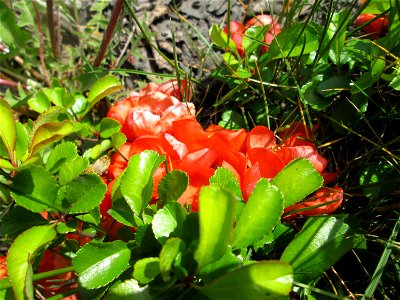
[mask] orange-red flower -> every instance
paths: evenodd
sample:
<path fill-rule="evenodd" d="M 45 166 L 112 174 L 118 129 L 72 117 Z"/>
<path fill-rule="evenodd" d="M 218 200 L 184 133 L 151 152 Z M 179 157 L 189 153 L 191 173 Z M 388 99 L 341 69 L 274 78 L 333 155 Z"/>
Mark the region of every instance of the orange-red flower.
<path fill-rule="evenodd" d="M 130 97 L 115 103 L 108 112 L 107 116 L 116 120 L 122 125 L 122 131 L 127 137 L 127 139 L 131 141 L 138 137 L 145 135 L 158 135 L 171 130 L 172 122 L 181 118 L 194 118 L 195 112 L 194 104 L 186 101 L 191 99 L 191 93 L 189 83 L 183 79 L 180 83 L 186 102 L 180 102 L 181 94 L 179 91 L 179 86 L 177 80 L 173 80 L 160 85 L 150 83 L 138 93 L 136 92 L 131 92 Z"/>
<path fill-rule="evenodd" d="M 3 256 L 0 256 L 0 279 L 2 279 L 8 277 L 7 266 L 7 257 Z"/>

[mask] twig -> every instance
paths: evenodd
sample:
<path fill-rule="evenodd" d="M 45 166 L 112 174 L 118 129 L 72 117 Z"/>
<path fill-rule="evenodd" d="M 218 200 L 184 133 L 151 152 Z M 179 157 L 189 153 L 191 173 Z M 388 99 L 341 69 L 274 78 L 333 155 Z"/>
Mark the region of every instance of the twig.
<path fill-rule="evenodd" d="M 45 63 L 44 46 L 44 40 L 42 24 L 40 15 L 38 10 L 35 4 L 35 0 L 31 0 L 35 13 L 37 19 L 40 41 L 39 54 L 43 72 L 45 79 L 45 83 L 49 86 L 51 85 L 49 79 Z"/>
<path fill-rule="evenodd" d="M 21 82 L 16 82 L 14 81 L 1 78 L 0 79 L 0 86 L 7 86 L 14 89 L 18 89 L 18 84 Z M 24 84 L 21 84 L 22 88 L 26 90 L 27 88 L 28 87 Z"/>
<path fill-rule="evenodd" d="M 47 11 L 48 27 L 49 33 L 52 49 L 53 56 L 55 60 L 58 60 L 59 56 L 59 54 L 57 44 L 57 37 L 55 32 L 53 8 L 53 0 L 47 0 Z"/>
<path fill-rule="evenodd" d="M 133 31 L 131 31 L 123 48 L 121 51 L 119 56 L 113 64 L 112 67 L 113 69 L 118 66 L 119 63 L 126 51 L 128 47 L 133 36 Z"/>
<path fill-rule="evenodd" d="M 124 0 L 117 0 L 111 16 L 110 21 L 108 25 L 101 44 L 99 51 L 95 60 L 93 64 L 94 67 L 99 67 L 104 57 L 107 48 L 109 44 L 113 34 L 116 25 L 120 14 L 122 10 L 124 2 Z"/>

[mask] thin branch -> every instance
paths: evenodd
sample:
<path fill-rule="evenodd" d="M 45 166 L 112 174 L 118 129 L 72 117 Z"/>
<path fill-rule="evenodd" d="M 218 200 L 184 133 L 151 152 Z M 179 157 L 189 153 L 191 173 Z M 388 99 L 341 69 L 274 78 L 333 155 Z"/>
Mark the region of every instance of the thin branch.
<path fill-rule="evenodd" d="M 51 44 L 52 48 L 53 56 L 55 60 L 58 60 L 59 56 L 59 54 L 57 44 L 57 38 L 55 30 L 54 18 L 53 9 L 53 0 L 47 0 L 47 11 L 48 27 Z"/>
<path fill-rule="evenodd" d="M 51 86 L 50 82 L 45 63 L 44 44 L 44 40 L 42 24 L 40 15 L 38 10 L 35 4 L 35 0 L 31 0 L 35 13 L 38 24 L 39 35 L 40 39 L 40 46 L 39 51 L 40 59 L 42 67 L 43 72 L 47 86 Z"/>
<path fill-rule="evenodd" d="M 110 21 L 107 28 L 102 41 L 99 51 L 95 60 L 93 64 L 94 67 L 99 67 L 105 55 L 108 46 L 110 42 L 115 28 L 120 14 L 122 10 L 124 4 L 124 0 L 117 0 L 111 16 Z"/>

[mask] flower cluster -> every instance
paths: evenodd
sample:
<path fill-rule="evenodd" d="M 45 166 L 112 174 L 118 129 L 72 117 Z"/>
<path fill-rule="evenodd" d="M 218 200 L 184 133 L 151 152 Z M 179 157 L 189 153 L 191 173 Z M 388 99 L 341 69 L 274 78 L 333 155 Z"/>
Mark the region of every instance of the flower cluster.
<path fill-rule="evenodd" d="M 270 26 L 270 27 L 265 35 L 264 43 L 270 45 L 276 35 L 280 33 L 281 29 L 279 23 L 272 18 L 271 16 L 267 15 L 258 15 L 249 20 L 245 25 L 243 23 L 236 21 L 231 21 L 229 25 L 225 26 L 224 29 L 225 34 L 229 34 L 230 38 L 234 41 L 238 52 L 240 56 L 244 57 L 245 54 L 243 49 L 242 40 L 246 32 L 246 30 L 252 26 Z M 268 46 L 261 46 L 261 53 L 268 51 Z"/>
<path fill-rule="evenodd" d="M 111 158 L 111 165 L 106 175 L 109 193 L 116 178 L 127 167 L 127 158 L 146 150 L 153 150 L 166 157 L 167 166 L 161 165 L 154 174 L 154 182 L 153 201 L 157 201 L 157 188 L 158 184 L 167 171 L 180 170 L 186 172 L 189 178 L 189 186 L 178 200 L 182 205 L 189 204 L 195 212 L 198 208 L 198 195 L 201 187 L 209 184 L 209 180 L 217 167 L 224 167 L 230 170 L 236 177 L 241 187 L 243 199 L 247 201 L 258 181 L 262 178 L 272 179 L 291 161 L 298 158 L 306 158 L 313 164 L 315 168 L 324 178 L 325 184 L 332 181 L 336 178 L 337 173 L 326 173 L 327 161 L 316 151 L 313 141 L 313 134 L 310 128 L 299 122 L 295 122 L 287 129 L 279 132 L 280 144 L 277 143 L 274 133 L 265 126 L 256 126 L 248 133 L 244 129 L 236 130 L 228 130 L 216 125 L 211 125 L 205 131 L 194 117 L 194 106 L 190 103 L 181 103 L 185 106 L 173 105 L 186 109 L 186 116 L 183 109 L 169 119 L 167 124 L 160 129 L 153 126 L 147 126 L 146 116 L 149 116 L 149 123 L 152 124 L 153 116 L 144 112 L 140 97 L 136 95 L 139 108 L 132 105 L 127 114 L 125 107 L 118 102 L 110 110 L 109 117 L 125 115 L 125 118 L 115 118 L 121 123 L 128 138 L 128 142 L 119 149 Z M 286 213 L 317 205 L 316 209 L 301 211 L 297 214 L 309 215 L 334 212 L 340 205 L 343 197 L 341 188 L 337 187 L 333 189 L 326 188 L 317 192 L 309 201 L 287 208 Z M 110 192 L 102 204 L 102 213 L 106 213 L 111 206 Z M 151 100 L 153 104 L 160 99 L 173 97 L 169 94 L 160 95 Z M 159 105 L 164 108 L 151 107 L 153 111 L 171 110 L 165 107 L 162 99 Z M 142 118 L 130 117 L 140 109 Z M 135 128 L 147 128 L 141 136 Z M 172 81 L 165 84 L 176 87 L 176 82 Z M 180 99 L 180 94 L 174 88 L 176 99 Z M 319 206 L 326 201 L 330 201 L 327 205 Z M 146 102 L 151 97 L 146 96 Z M 133 100 L 129 98 L 124 102 Z M 157 92 L 161 87 L 156 87 Z M 181 85 L 187 86 L 186 82 Z M 143 94 L 142 90 L 139 95 Z"/>

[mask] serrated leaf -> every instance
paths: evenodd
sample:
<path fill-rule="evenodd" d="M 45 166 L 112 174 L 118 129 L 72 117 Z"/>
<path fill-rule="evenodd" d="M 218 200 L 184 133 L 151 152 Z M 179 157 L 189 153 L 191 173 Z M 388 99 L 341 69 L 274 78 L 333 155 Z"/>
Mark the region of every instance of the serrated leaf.
<path fill-rule="evenodd" d="M 113 241 L 115 242 L 103 243 L 99 243 L 91 242 L 82 247 L 76 254 L 72 261 L 74 267 L 79 276 L 79 281 L 83 287 L 90 289 L 98 288 L 106 285 L 115 279 L 129 267 L 129 261 L 131 253 L 126 244 L 121 241 Z"/>
<path fill-rule="evenodd" d="M 13 238 L 20 234 L 24 231 L 34 226 L 43 225 L 49 222 L 43 218 L 40 214 L 31 212 L 31 211 L 24 208 L 20 206 L 16 205 L 4 216 L 2 218 L 0 226 L 0 235 L 3 237 Z"/>
<path fill-rule="evenodd" d="M 140 287 L 138 281 L 133 279 L 129 279 L 122 282 L 117 283 L 116 285 L 112 286 L 107 294 L 104 298 L 104 300 L 133 300 L 131 299 L 140 300 L 153 300 L 154 296 L 151 294 L 149 286 Z"/>
<path fill-rule="evenodd" d="M 237 52 L 236 46 L 234 41 L 230 38 L 228 44 L 228 37 L 225 33 L 217 24 L 213 24 L 209 32 L 211 39 L 216 45 L 222 48 L 228 49 L 232 52 Z"/>
<path fill-rule="evenodd" d="M 206 265 L 216 261 L 224 255 L 228 247 L 228 242 L 232 231 L 235 212 L 235 203 L 236 201 L 228 192 L 209 186 L 211 187 L 203 187 L 200 192 L 199 201 L 199 211 L 200 235 L 199 244 L 194 256 L 198 264 L 198 269 L 200 270 Z"/>
<path fill-rule="evenodd" d="M 231 272 L 225 274 L 200 289 L 200 291 L 212 299 L 247 299 L 251 300 L 262 299 L 281 299 L 286 298 L 292 289 L 293 273 L 291 266 L 287 263 L 276 261 L 264 261 L 241 267 Z"/>
<path fill-rule="evenodd" d="M 233 238 L 232 247 L 236 249 L 253 245 L 267 235 L 271 233 L 273 229 L 279 222 L 283 209 L 283 202 L 282 195 L 276 187 L 269 183 L 267 179 L 262 178 L 257 184 L 253 192 L 249 198 L 236 224 L 233 234 Z"/>
<path fill-rule="evenodd" d="M 292 265 L 296 281 L 307 283 L 321 276 L 323 272 L 331 266 L 343 256 L 346 252 L 360 244 L 363 240 L 361 236 L 354 233 L 348 224 L 334 217 L 329 216 L 327 217 L 314 217 L 309 219 L 301 230 L 286 248 L 281 257 L 281 261 L 289 262 Z"/>
<path fill-rule="evenodd" d="M 172 234 L 175 236 L 180 236 L 181 230 L 182 225 L 186 216 L 186 210 L 182 206 L 182 205 L 176 202 L 172 202 L 166 204 L 162 209 L 158 210 L 154 217 L 152 221 L 152 225 L 153 231 L 155 236 L 158 241 L 163 244 L 166 239 Z"/>
<path fill-rule="evenodd" d="M 236 197 L 240 200 L 242 198 L 242 194 L 239 183 L 237 179 L 234 174 L 227 169 L 225 168 L 220 167 L 218 168 L 217 168 L 214 174 L 210 179 L 210 185 L 214 186 L 218 186 L 219 188 L 224 189 L 230 192 Z"/>
<path fill-rule="evenodd" d="M 176 201 L 182 194 L 186 189 L 188 185 L 189 179 L 186 173 L 182 171 L 178 170 L 174 170 L 167 173 L 162 179 L 159 184 L 158 189 L 158 195 L 161 201 L 165 203 L 167 202 Z"/>
<path fill-rule="evenodd" d="M 51 123 L 46 123 L 40 126 L 36 131 L 31 142 L 30 147 L 30 153 L 32 157 L 35 154 L 42 148 L 52 143 L 56 142 L 60 140 L 66 136 L 77 131 L 81 128 L 79 123 L 73 123 L 69 121 L 65 121 L 61 122 Z"/>
<path fill-rule="evenodd" d="M 161 275 L 165 283 L 171 279 L 171 274 L 173 267 L 173 265 L 177 257 L 184 249 L 184 243 L 181 239 L 177 238 L 171 238 L 166 241 L 166 242 L 160 252 L 159 265 Z"/>
<path fill-rule="evenodd" d="M 284 208 L 302 200 L 307 196 L 322 186 L 323 182 L 323 178 L 315 169 L 311 162 L 303 157 L 292 161 L 279 172 L 271 182 L 272 184 L 276 186 L 283 195 Z"/>
<path fill-rule="evenodd" d="M 133 276 L 138 282 L 142 284 L 146 284 L 152 281 L 156 276 L 160 274 L 159 258 L 157 257 L 150 257 L 139 260 L 135 263 L 134 268 Z"/>
<path fill-rule="evenodd" d="M 101 120 L 100 127 L 100 136 L 104 138 L 108 138 L 113 136 L 114 134 L 119 132 L 121 128 L 121 126 L 119 122 L 114 119 L 110 118 L 104 118 Z"/>
<path fill-rule="evenodd" d="M 0 138 L 2 139 L 12 161 L 14 161 L 14 151 L 16 143 L 17 133 L 12 110 L 11 107 L 4 98 L 0 98 L 0 113 L 1 119 L 0 134 Z"/>
<path fill-rule="evenodd" d="M 45 225 L 47 226 L 36 226 L 29 229 L 19 235 L 10 247 L 7 258 L 7 268 L 14 293 L 15 299 L 34 299 L 32 279 L 33 272 L 32 267 L 32 262 L 35 258 L 35 254 L 42 248 L 53 240 L 57 236 L 54 226 Z"/>
<path fill-rule="evenodd" d="M 54 207 L 57 196 L 58 186 L 55 179 L 47 170 L 40 166 L 32 166 L 18 172 L 15 176 L 13 181 L 11 194 L 14 200 L 20 205 L 34 212 L 42 212 Z"/>
<path fill-rule="evenodd" d="M 142 153 L 132 156 L 124 173 L 122 176 L 120 186 L 122 195 L 124 196 L 126 201 L 134 213 L 139 216 L 150 201 L 153 190 L 153 174 L 160 164 L 164 161 L 164 157 L 153 151 L 144 151 Z"/>
<path fill-rule="evenodd" d="M 64 197 L 62 201 L 62 207 L 70 213 L 82 213 L 87 212 L 100 205 L 101 201 L 102 201 L 107 190 L 107 186 L 103 183 L 99 176 L 92 174 L 84 174 L 75 178 L 70 182 L 66 186 Z"/>
<path fill-rule="evenodd" d="M 74 158 L 74 159 L 62 164 L 59 169 L 59 184 L 61 185 L 65 185 L 71 181 L 73 179 L 79 175 L 89 166 L 89 162 L 88 159 L 78 156 Z"/>
<path fill-rule="evenodd" d="M 54 147 L 54 148 L 50 153 L 46 162 L 45 166 L 47 170 L 51 173 L 54 173 L 58 171 L 63 164 L 74 159 L 78 156 L 77 152 L 77 148 L 75 144 L 71 142 L 64 142 L 60 144 Z"/>
<path fill-rule="evenodd" d="M 90 89 L 88 95 L 87 99 L 88 103 L 88 107 L 87 111 L 91 109 L 95 104 L 103 98 L 120 89 L 121 85 L 118 79 L 114 76 L 110 75 L 107 75 L 97 80 Z"/>

